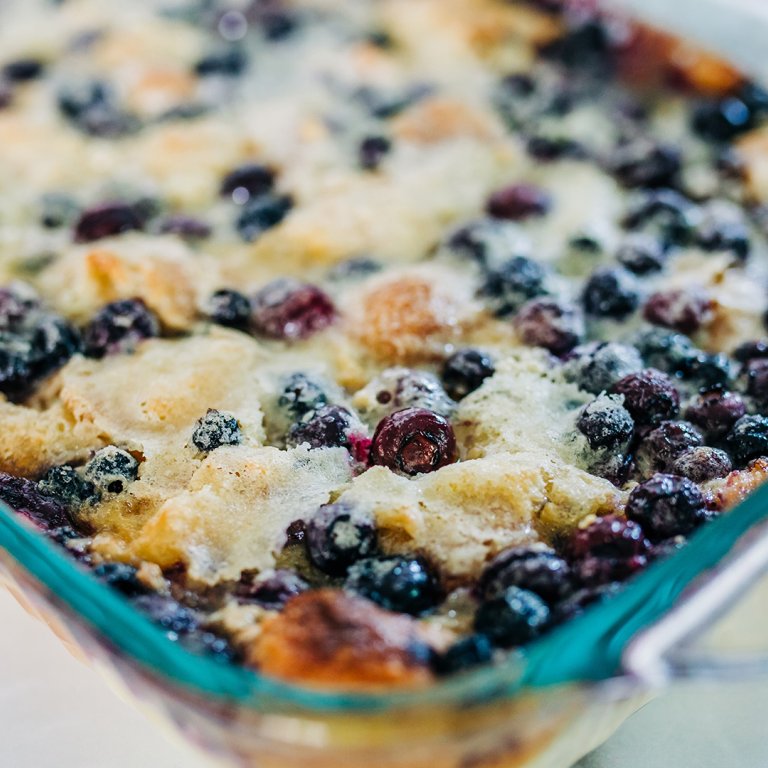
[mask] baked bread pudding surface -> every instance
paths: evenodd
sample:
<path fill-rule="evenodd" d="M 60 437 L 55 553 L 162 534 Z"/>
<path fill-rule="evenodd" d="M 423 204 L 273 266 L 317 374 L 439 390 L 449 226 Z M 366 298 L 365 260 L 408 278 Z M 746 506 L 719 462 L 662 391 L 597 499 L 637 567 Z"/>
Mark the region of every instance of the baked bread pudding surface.
<path fill-rule="evenodd" d="M 678 40 L 572 2 L 479 0 L 179 0 L 116 4 L 103 0 L 15 1 L 0 6 L 0 273 L 0 497 L 165 629 L 170 639 L 226 663 L 243 663 L 273 676 L 317 686 L 367 689 L 414 686 L 500 658 L 609 595 L 655 559 L 675 552 L 695 529 L 740 501 L 764 479 L 768 458 L 768 212 L 768 94 L 724 63 Z"/>

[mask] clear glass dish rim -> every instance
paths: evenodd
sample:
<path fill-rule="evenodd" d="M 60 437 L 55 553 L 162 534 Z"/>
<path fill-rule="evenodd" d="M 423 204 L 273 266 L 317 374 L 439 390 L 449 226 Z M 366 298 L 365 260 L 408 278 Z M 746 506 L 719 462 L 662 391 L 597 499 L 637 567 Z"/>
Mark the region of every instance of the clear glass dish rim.
<path fill-rule="evenodd" d="M 622 654 L 633 637 L 659 619 L 680 599 L 687 587 L 703 573 L 715 567 L 748 531 L 768 518 L 768 484 L 734 508 L 694 533 L 686 547 L 664 560 L 658 561 L 627 583 L 621 591 L 512 655 L 502 663 L 481 668 L 419 689 L 390 692 L 338 692 L 311 688 L 270 678 L 245 667 L 224 665 L 189 651 L 166 637 L 165 633 L 130 604 L 128 600 L 97 579 L 6 505 L 0 502 L 0 545 L 48 594 L 124 656 L 146 672 L 172 686 L 217 703 L 225 703 L 263 712 L 300 711 L 306 715 L 359 714 L 418 708 L 454 708 L 511 699 L 522 692 L 554 685 L 595 683 L 622 676 Z"/>

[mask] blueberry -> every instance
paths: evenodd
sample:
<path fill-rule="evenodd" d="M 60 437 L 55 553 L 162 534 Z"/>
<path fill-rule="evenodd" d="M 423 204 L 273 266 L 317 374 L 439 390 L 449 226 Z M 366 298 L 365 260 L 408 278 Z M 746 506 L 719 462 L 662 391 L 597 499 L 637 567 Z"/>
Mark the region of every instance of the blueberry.
<path fill-rule="evenodd" d="M 114 203 L 107 203 L 91 208 L 83 212 L 74 227 L 74 242 L 83 243 L 92 242 L 104 238 L 115 236 L 133 230 L 143 230 L 144 222 L 133 206 L 125 203 L 116 202 Z"/>
<path fill-rule="evenodd" d="M 252 602 L 270 610 L 280 610 L 292 598 L 309 589 L 309 584 L 294 571 L 286 569 L 266 570 L 255 576 L 251 575 L 243 576 L 240 582 L 235 588 L 235 594 L 240 602 Z"/>
<path fill-rule="evenodd" d="M 553 622 L 558 624 L 569 620 L 583 613 L 589 606 L 603 602 L 619 592 L 622 586 L 620 582 L 611 582 L 582 588 L 558 605 L 554 613 Z"/>
<path fill-rule="evenodd" d="M 635 462 L 641 476 L 648 477 L 657 472 L 663 471 L 667 472 L 671 471 L 677 458 L 686 451 L 703 445 L 704 439 L 700 432 L 690 423 L 683 421 L 663 421 L 657 427 L 646 434 L 635 449 Z"/>
<path fill-rule="evenodd" d="M 51 467 L 38 482 L 38 488 L 44 494 L 54 498 L 68 507 L 77 507 L 85 503 L 94 502 L 97 498 L 96 489 L 92 483 L 82 478 L 73 467 L 66 465 Z"/>
<path fill-rule="evenodd" d="M 701 219 L 701 213 L 698 207 L 682 194 L 670 189 L 660 189 L 642 193 L 631 205 L 622 223 L 627 229 L 644 231 L 660 236 L 664 244 L 684 245 L 690 242 Z"/>
<path fill-rule="evenodd" d="M 179 603 L 171 597 L 153 593 L 154 594 L 139 595 L 132 601 L 134 606 L 151 620 L 159 625 L 165 630 L 175 636 L 192 632 L 198 627 L 198 619 L 194 612 Z"/>
<path fill-rule="evenodd" d="M 725 446 L 733 458 L 737 466 L 744 466 L 751 460 L 768 455 L 768 418 L 761 415 L 745 415 L 738 419 L 725 437 Z"/>
<path fill-rule="evenodd" d="M 242 435 L 239 423 L 233 414 L 213 409 L 209 409 L 206 414 L 197 421 L 192 437 L 192 442 L 199 451 L 206 453 L 224 445 L 239 445 L 242 441 Z"/>
<path fill-rule="evenodd" d="M 572 589 L 571 571 L 567 563 L 552 551 L 525 547 L 515 547 L 503 551 L 492 559 L 485 567 L 480 576 L 477 587 L 478 594 L 485 600 L 501 596 L 508 587 L 513 586 L 532 591 L 551 606 L 568 595 Z"/>
<path fill-rule="evenodd" d="M 45 64 L 40 59 L 32 58 L 24 58 L 11 61 L 2 67 L 1 75 L 7 81 L 15 83 L 19 83 L 31 81 L 41 77 L 45 69 Z"/>
<path fill-rule="evenodd" d="M 730 252 L 743 262 L 748 256 L 751 249 L 751 242 L 749 232 L 745 224 L 740 220 L 706 221 L 697 230 L 697 244 L 704 250 L 710 252 Z"/>
<path fill-rule="evenodd" d="M 336 405 L 325 405 L 318 409 L 308 420 L 298 423 L 291 428 L 287 441 L 289 446 L 298 446 L 306 443 L 311 448 L 338 447 L 351 447 L 350 436 L 356 424 L 355 418 L 346 408 Z"/>
<path fill-rule="evenodd" d="M 736 393 L 717 388 L 700 392 L 696 397 L 687 407 L 684 414 L 686 419 L 700 428 L 712 439 L 721 439 L 746 412 L 746 406 L 741 396 Z"/>
<path fill-rule="evenodd" d="M 273 339 L 294 340 L 306 338 L 328 327 L 336 319 L 336 310 L 329 296 L 317 286 L 291 279 L 277 279 L 266 285 L 253 296 L 252 303 L 251 326 L 256 333 Z"/>
<path fill-rule="evenodd" d="M 525 303 L 518 311 L 514 319 L 514 326 L 523 343 L 530 346 L 543 347 L 555 355 L 564 355 L 575 347 L 583 338 L 585 331 L 583 318 L 580 309 L 576 306 L 548 298 L 536 298 Z"/>
<path fill-rule="evenodd" d="M 541 135 L 535 135 L 528 138 L 526 145 L 526 149 L 529 155 L 541 162 L 550 162 L 563 159 L 581 160 L 588 157 L 589 153 L 586 147 L 578 141 L 565 137 L 552 137 Z"/>
<path fill-rule="evenodd" d="M 731 353 L 733 358 L 739 362 L 746 363 L 753 359 L 764 358 L 768 358 L 768 342 L 761 340 L 755 340 L 742 343 Z"/>
<path fill-rule="evenodd" d="M 113 446 L 108 446 L 99 450 L 86 464 L 84 470 L 84 476 L 87 481 L 93 484 L 99 492 L 117 494 L 123 492 L 129 483 L 135 480 L 138 476 L 138 461 L 128 452 Z"/>
<path fill-rule="evenodd" d="M 251 303 L 248 297 L 238 291 L 230 289 L 219 289 L 212 294 L 207 303 L 206 312 L 211 321 L 222 326 L 243 330 L 249 326 L 251 313 Z"/>
<path fill-rule="evenodd" d="M 446 650 L 435 658 L 434 663 L 435 671 L 440 675 L 450 675 L 477 667 L 492 660 L 493 648 L 488 638 L 481 634 L 473 634 L 456 641 Z"/>
<path fill-rule="evenodd" d="M 332 575 L 341 575 L 355 562 L 374 553 L 377 545 L 377 532 L 373 516 L 357 507 L 343 503 L 323 505 L 307 523 L 306 530 L 306 538 L 308 553 L 312 562 L 321 570 Z"/>
<path fill-rule="evenodd" d="M 580 432 L 585 435 L 590 446 L 594 450 L 604 449 L 622 452 L 626 449 L 634 433 L 634 420 L 628 411 L 621 404 L 616 397 L 602 395 L 584 407 L 578 417 L 576 425 Z"/>
<path fill-rule="evenodd" d="M 429 372 L 413 369 L 396 368 L 384 370 L 378 380 L 382 383 L 376 396 L 377 402 L 381 405 L 390 405 L 389 412 L 406 408 L 420 408 L 432 411 L 443 417 L 448 417 L 455 411 L 455 403 L 447 394 L 438 378 Z"/>
<path fill-rule="evenodd" d="M 474 622 L 475 631 L 488 637 L 494 645 L 504 647 L 520 646 L 535 638 L 547 628 L 550 618 L 550 610 L 542 599 L 531 591 L 513 586 L 506 589 L 502 594 L 483 603 L 477 611 Z"/>
<path fill-rule="evenodd" d="M 241 238 L 248 243 L 255 240 L 265 232 L 281 223 L 288 214 L 293 206 L 293 200 L 290 196 L 265 194 L 251 200 L 244 205 L 235 222 L 235 227 Z"/>
<path fill-rule="evenodd" d="M 341 262 L 335 265 L 329 271 L 327 275 L 329 279 L 334 281 L 351 280 L 360 280 L 382 271 L 382 265 L 379 261 L 367 256 L 357 256 Z"/>
<path fill-rule="evenodd" d="M 523 256 L 516 256 L 503 263 L 498 270 L 489 271 L 480 290 L 480 295 L 486 298 L 491 308 L 497 316 L 506 316 L 517 310 L 528 300 L 547 293 L 545 282 L 547 277 L 544 267 L 537 262 Z"/>
<path fill-rule="evenodd" d="M 67 526 L 71 526 L 72 522 L 66 508 L 57 500 L 42 492 L 34 481 L 0 472 L 0 501 L 44 530 Z"/>
<path fill-rule="evenodd" d="M 515 221 L 537 216 L 543 216 L 549 211 L 552 205 L 552 199 L 548 192 L 537 186 L 530 184 L 519 183 L 495 191 L 489 198 L 486 205 L 486 210 L 489 215 L 495 218 L 511 220 Z"/>
<path fill-rule="evenodd" d="M 643 276 L 661 271 L 664 267 L 667 258 L 665 250 L 658 239 L 645 233 L 631 233 L 623 239 L 616 253 L 617 260 L 629 271 L 639 276 Z"/>
<path fill-rule="evenodd" d="M 239 167 L 228 173 L 221 182 L 220 193 L 223 197 L 231 198 L 236 204 L 241 205 L 246 203 L 252 198 L 256 198 L 270 193 L 274 187 L 275 174 L 273 170 L 267 166 L 255 163 L 251 163 Z"/>
<path fill-rule="evenodd" d="M 681 534 L 686 535 L 708 519 L 709 515 L 706 509 L 704 497 L 698 487 L 690 479 L 668 474 L 658 474 L 635 487 L 630 494 L 625 511 L 626 517 L 640 524 L 649 536 L 655 540 L 664 539 Z"/>
<path fill-rule="evenodd" d="M 375 602 L 388 610 L 415 615 L 420 615 L 436 606 L 441 596 L 440 584 L 437 577 L 426 562 L 420 557 L 390 556 L 368 557 L 356 562 L 349 569 L 345 584 L 346 588 Z"/>
<path fill-rule="evenodd" d="M 759 405 L 761 410 L 768 404 L 768 358 L 756 358 L 746 362 L 743 367 L 739 379 L 739 383 L 742 389 Z"/>
<path fill-rule="evenodd" d="M 361 141 L 358 147 L 358 163 L 362 169 L 372 171 L 378 169 L 385 156 L 391 151 L 392 144 L 390 140 L 383 136 L 368 136 Z"/>
<path fill-rule="evenodd" d="M 442 370 L 442 380 L 447 394 L 455 400 L 460 400 L 480 387 L 484 381 L 495 373 L 495 368 L 492 360 L 488 355 L 477 349 L 468 348 L 456 351 L 445 360 Z"/>
<path fill-rule="evenodd" d="M 648 366 L 665 372 L 671 375 L 682 377 L 692 370 L 701 353 L 687 337 L 658 328 L 654 328 L 640 334 L 635 341 L 637 348 Z"/>
<path fill-rule="evenodd" d="M 112 89 L 105 83 L 96 81 L 78 84 L 59 93 L 58 104 L 60 112 L 74 127 L 88 135 L 105 138 L 119 138 L 136 132 L 140 126 L 138 118 L 122 110 L 117 104 Z"/>
<path fill-rule="evenodd" d="M 639 425 L 656 425 L 665 420 L 673 419 L 678 415 L 680 399 L 678 391 L 670 378 L 660 371 L 653 369 L 646 369 L 639 372 L 631 374 L 621 379 L 612 388 L 612 393 L 624 395 L 624 406 Z"/>
<path fill-rule="evenodd" d="M 278 398 L 278 405 L 289 413 L 295 421 L 301 420 L 306 415 L 315 412 L 328 403 L 327 395 L 320 384 L 301 372 L 297 372 L 290 375 L 284 384 Z"/>
<path fill-rule="evenodd" d="M 136 298 L 111 302 L 98 311 L 83 331 L 84 354 L 93 357 L 100 358 L 106 355 L 133 352 L 140 341 L 160 335 L 160 324 L 157 317 L 140 298 Z"/>
<path fill-rule="evenodd" d="M 504 272 L 505 264 L 510 274 L 506 282 L 512 281 L 517 273 L 521 273 L 517 280 L 524 289 L 526 283 L 536 283 L 536 274 L 540 272 L 539 282 L 543 284 L 544 276 L 543 271 L 538 263 L 528 259 L 523 262 L 510 262 L 511 258 L 530 251 L 530 244 L 516 224 L 497 219 L 487 218 L 471 222 L 453 231 L 444 244 L 446 251 L 459 257 L 464 260 L 476 263 L 483 268 L 494 270 L 500 265 L 500 271 Z M 504 276 L 500 275 L 496 280 L 504 282 Z M 531 296 L 524 295 L 518 304 Z M 524 275 L 530 275 L 526 280 Z"/>
<path fill-rule="evenodd" d="M 201 77 L 217 76 L 224 77 L 235 77 L 241 75 L 248 66 L 248 58 L 244 50 L 238 47 L 229 47 L 211 53 L 198 60 L 194 67 L 194 72 Z"/>
<path fill-rule="evenodd" d="M 694 357 L 690 360 L 686 369 L 682 371 L 682 377 L 692 386 L 699 389 L 708 389 L 714 387 L 725 387 L 729 385 L 733 377 L 733 367 L 731 362 L 725 354 L 697 352 Z"/>
<path fill-rule="evenodd" d="M 455 461 L 456 457 L 456 442 L 453 429 L 445 418 L 427 409 L 411 407 L 396 412 L 382 419 L 374 433 L 370 451 L 369 464 L 385 466 L 395 472 L 409 476 L 434 471 Z"/>
<path fill-rule="evenodd" d="M 195 654 L 207 656 L 217 663 L 228 664 L 239 661 L 239 654 L 227 639 L 209 631 L 193 630 L 183 635 L 180 639 L 185 649 Z"/>
<path fill-rule="evenodd" d="M 580 388 L 594 394 L 608 390 L 621 378 L 638 371 L 643 367 L 643 362 L 637 349 L 632 346 L 615 342 L 592 344 L 575 350 L 572 358 L 567 361 L 564 370 L 566 377 L 576 382 Z"/>
<path fill-rule="evenodd" d="M 118 592 L 127 596 L 135 596 L 145 594 L 150 590 L 137 578 L 137 569 L 133 566 L 128 564 L 116 562 L 111 562 L 99 565 L 94 568 L 93 573 L 96 577 L 103 581 Z"/>
<path fill-rule="evenodd" d="M 720 100 L 702 103 L 694 111 L 692 121 L 692 129 L 703 138 L 715 142 L 723 142 L 728 141 L 749 130 L 754 126 L 754 116 L 748 105 L 741 99 L 734 96 L 729 96 Z"/>
<path fill-rule="evenodd" d="M 672 329 L 689 336 L 699 330 L 707 318 L 712 306 L 712 302 L 708 297 L 697 291 L 676 290 L 658 291 L 651 295 L 646 302 L 643 309 L 643 316 L 650 323 Z"/>
<path fill-rule="evenodd" d="M 586 585 L 602 584 L 625 579 L 644 567 L 648 561 L 649 550 L 651 546 L 641 526 L 637 523 L 616 515 L 610 515 L 597 519 L 585 527 L 577 529 L 572 535 L 565 548 L 573 562 L 574 570 L 581 582 Z"/>
<path fill-rule="evenodd" d="M 681 151 L 676 147 L 665 143 L 655 144 L 649 142 L 638 141 L 619 146 L 609 163 L 610 170 L 624 187 L 667 187 L 673 185 L 681 169 Z"/>
<path fill-rule="evenodd" d="M 159 231 L 163 234 L 170 234 L 175 235 L 187 241 L 195 241 L 207 239 L 211 235 L 212 231 L 211 226 L 202 220 L 188 215 L 178 214 L 166 217 L 159 223 Z"/>
<path fill-rule="evenodd" d="M 590 315 L 597 317 L 607 317 L 622 320 L 635 311 L 639 304 L 640 298 L 633 278 L 630 273 L 619 269 L 604 267 L 597 270 L 589 277 L 584 287 L 582 298 L 585 310 Z"/>
<path fill-rule="evenodd" d="M 733 468 L 731 460 L 726 452 L 717 448 L 702 446 L 688 449 L 676 458 L 670 469 L 673 473 L 687 478 L 696 483 L 704 483 L 711 480 L 727 476 Z"/>

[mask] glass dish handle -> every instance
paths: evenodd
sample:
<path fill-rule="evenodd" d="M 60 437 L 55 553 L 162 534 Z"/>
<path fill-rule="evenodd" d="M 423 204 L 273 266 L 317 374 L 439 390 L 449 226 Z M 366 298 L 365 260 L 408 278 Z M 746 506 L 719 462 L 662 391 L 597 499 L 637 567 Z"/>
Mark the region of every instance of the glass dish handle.
<path fill-rule="evenodd" d="M 634 637 L 623 654 L 623 666 L 628 673 L 657 688 L 677 679 L 743 679 L 763 675 L 768 677 L 768 582 L 760 585 L 761 577 L 768 573 L 768 522 L 750 531 L 718 567 L 699 578 L 686 592 L 676 605 L 654 624 Z M 761 590 L 762 610 L 750 613 L 749 622 L 762 621 L 767 625 L 760 630 L 760 637 L 766 637 L 765 648 L 736 654 L 701 645 L 700 640 L 755 590 Z"/>

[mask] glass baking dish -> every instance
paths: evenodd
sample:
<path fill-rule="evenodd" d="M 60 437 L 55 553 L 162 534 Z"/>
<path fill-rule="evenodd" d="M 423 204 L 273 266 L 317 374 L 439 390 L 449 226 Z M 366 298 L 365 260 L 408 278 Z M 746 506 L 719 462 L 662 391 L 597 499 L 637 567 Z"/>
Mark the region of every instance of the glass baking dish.
<path fill-rule="evenodd" d="M 693 536 L 689 545 L 665 561 L 656 563 L 610 600 L 591 609 L 497 667 L 477 670 L 417 692 L 386 694 L 347 694 L 318 691 L 274 681 L 249 670 L 223 666 L 182 649 L 114 592 L 90 576 L 10 510 L 0 504 L 0 575 L 22 605 L 50 626 L 74 654 L 97 667 L 114 684 L 196 744 L 231 764 L 264 768 L 360 768 L 513 768 L 565 768 L 604 740 L 629 715 L 661 687 L 680 676 L 768 673 L 768 656 L 754 649 L 724 656 L 719 634 L 709 647 L 697 641 L 768 567 L 768 486 Z M 703 8 L 729 14 L 730 29 L 747 24 L 749 5 L 700 0 Z M 757 638 L 765 628 L 736 628 Z M 680 17 L 691 4 L 686 1 L 673 6 Z M 662 0 L 647 5 L 668 13 Z"/>

